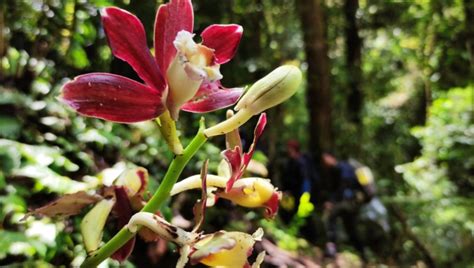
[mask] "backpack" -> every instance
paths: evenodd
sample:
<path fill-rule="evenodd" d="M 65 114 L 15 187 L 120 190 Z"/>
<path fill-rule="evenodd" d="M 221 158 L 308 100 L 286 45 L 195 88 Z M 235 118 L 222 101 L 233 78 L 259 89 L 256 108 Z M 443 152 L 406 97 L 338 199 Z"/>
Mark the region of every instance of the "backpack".
<path fill-rule="evenodd" d="M 356 160 L 350 158 L 349 163 L 354 169 L 357 180 L 362 190 L 362 194 L 364 195 L 364 202 L 368 202 L 375 196 L 376 192 L 376 188 L 373 174 L 371 170 L 368 166 L 362 164 Z"/>

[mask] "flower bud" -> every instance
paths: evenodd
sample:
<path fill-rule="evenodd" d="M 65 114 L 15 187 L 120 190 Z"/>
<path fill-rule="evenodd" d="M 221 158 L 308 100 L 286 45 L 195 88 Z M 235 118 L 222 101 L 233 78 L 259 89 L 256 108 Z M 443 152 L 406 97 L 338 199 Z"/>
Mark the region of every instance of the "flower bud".
<path fill-rule="evenodd" d="M 226 120 L 214 126 L 204 130 L 204 134 L 208 137 L 229 133 L 242 125 L 249 120 L 252 116 L 260 113 L 267 109 L 277 105 L 285 101 L 293 95 L 296 91 L 301 82 L 302 76 L 301 72 L 297 67 L 290 65 L 284 65 L 279 67 L 266 76 L 261 79 L 251 86 L 237 104 L 234 109 L 238 112 Z"/>
<path fill-rule="evenodd" d="M 301 82 L 302 76 L 301 72 L 297 67 L 290 65 L 284 65 L 279 67 L 263 78 L 254 83 L 250 88 L 235 106 L 235 110 L 238 111 L 244 109 L 250 110 L 254 115 L 262 112 L 267 109 L 277 105 L 285 101 L 293 95 L 296 91 Z"/>
<path fill-rule="evenodd" d="M 83 239 L 84 245 L 87 252 L 91 252 L 95 250 L 99 247 L 102 237 L 103 230 L 107 219 L 115 203 L 115 199 L 104 199 L 99 202 L 86 214 L 81 223 L 80 228 Z"/>

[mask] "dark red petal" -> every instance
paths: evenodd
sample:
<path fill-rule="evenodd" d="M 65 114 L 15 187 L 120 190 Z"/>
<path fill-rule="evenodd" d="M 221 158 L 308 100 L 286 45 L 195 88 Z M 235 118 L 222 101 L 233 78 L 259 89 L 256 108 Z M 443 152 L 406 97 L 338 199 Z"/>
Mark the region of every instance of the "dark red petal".
<path fill-rule="evenodd" d="M 64 85 L 62 91 L 62 100 L 78 112 L 86 116 L 101 118 L 107 120 L 116 122 L 131 123 L 153 119 L 162 113 L 165 109 L 161 99 L 161 93 L 147 86 L 127 78 L 121 76 L 105 73 L 92 73 L 79 76 Z"/>
<path fill-rule="evenodd" d="M 138 18 L 132 14 L 124 10 L 114 7 L 104 8 L 102 15 L 102 22 L 113 54 L 117 57 L 129 63 L 146 84 L 160 91 L 164 91 L 166 87 L 165 81 L 147 45 L 145 30 L 142 24 Z"/>
<path fill-rule="evenodd" d="M 202 44 L 210 48 L 214 49 L 215 58 L 216 64 L 223 64 L 227 62 L 233 58 L 235 54 L 243 33 L 243 29 L 242 26 L 235 24 L 221 25 L 215 24 L 211 25 L 204 30 L 201 35 L 202 39 Z"/>
<path fill-rule="evenodd" d="M 233 149 L 229 149 L 225 150 L 222 154 L 224 158 L 229 164 L 231 168 L 231 176 L 227 182 L 226 187 L 226 192 L 229 192 L 236 180 L 240 179 L 245 171 L 252 157 L 255 150 L 256 144 L 259 138 L 262 134 L 266 124 L 266 113 L 262 113 L 260 116 L 257 124 L 254 131 L 254 138 L 252 143 L 247 153 L 242 154 L 242 148 L 236 147 Z"/>
<path fill-rule="evenodd" d="M 149 179 L 148 172 L 146 169 L 142 168 L 137 168 L 136 173 L 138 176 L 141 182 L 140 187 L 136 194 L 139 195 L 143 195 L 147 187 Z"/>
<path fill-rule="evenodd" d="M 262 113 L 260 116 L 256 126 L 254 130 L 254 138 L 248 152 L 244 154 L 243 159 L 243 163 L 246 167 L 250 161 L 253 155 L 258 140 L 262 134 L 267 122 L 266 115 L 266 113 Z"/>
<path fill-rule="evenodd" d="M 278 211 L 279 206 L 279 202 L 281 198 L 281 193 L 277 191 L 275 191 L 267 202 L 264 204 L 265 208 L 265 212 L 264 214 L 266 219 L 273 218 L 275 218 L 274 217 Z"/>
<path fill-rule="evenodd" d="M 243 165 L 242 153 L 242 149 L 241 148 L 236 146 L 236 147 L 232 149 L 228 149 L 222 152 L 222 154 L 224 158 L 228 163 L 231 169 L 231 176 L 227 182 L 226 185 L 226 192 L 229 192 L 232 188 L 232 187 L 236 180 L 237 180 L 242 177 L 244 170 L 245 172 L 245 168 Z"/>
<path fill-rule="evenodd" d="M 180 110 L 197 113 L 204 113 L 222 109 L 229 106 L 234 104 L 240 97 L 243 93 L 243 88 L 226 88 L 221 85 L 219 80 L 215 82 L 206 82 L 202 83 L 200 88 L 194 97 L 189 101 L 182 106 Z"/>
<path fill-rule="evenodd" d="M 133 211 L 130 204 L 127 193 L 126 189 L 122 186 L 115 186 L 114 189 L 115 191 L 116 203 L 113 209 L 114 212 L 117 216 L 118 223 L 118 227 L 121 228 L 126 225 L 129 221 L 133 214 Z M 122 263 L 129 257 L 133 250 L 135 243 L 135 235 L 133 239 L 129 240 L 125 245 L 112 254 L 112 258 Z"/>
<path fill-rule="evenodd" d="M 172 61 L 176 54 L 176 50 L 173 44 L 177 34 L 180 30 L 185 30 L 192 33 L 193 29 L 193 8 L 190 0 L 171 0 L 168 4 L 164 4 L 159 7 L 155 21 L 155 33 L 154 37 L 155 57 L 160 69 L 161 69 L 165 75 L 169 65 Z"/>

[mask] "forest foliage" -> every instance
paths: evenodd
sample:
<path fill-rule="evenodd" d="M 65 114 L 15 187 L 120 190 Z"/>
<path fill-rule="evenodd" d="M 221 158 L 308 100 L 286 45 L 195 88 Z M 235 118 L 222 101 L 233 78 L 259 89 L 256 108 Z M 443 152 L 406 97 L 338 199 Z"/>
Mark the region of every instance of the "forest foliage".
<path fill-rule="evenodd" d="M 421 260 L 429 265 L 466 267 L 474 264 L 471 252 L 474 245 L 474 85 L 474 2 L 469 0 L 392 1 L 358 0 L 354 19 L 361 44 L 347 43 L 348 0 L 312 1 L 321 4 L 328 52 L 331 114 L 330 131 L 333 143 L 330 147 L 338 156 L 355 158 L 371 167 L 376 176 L 379 196 L 389 210 L 391 230 L 379 241 L 387 251 L 375 252 L 372 257 L 377 263 L 412 265 Z M 57 100 L 62 85 L 77 75 L 93 71 L 118 73 L 137 80 L 132 68 L 112 56 L 100 22 L 99 8 L 112 5 L 123 8 L 137 15 L 151 35 L 156 7 L 162 1 L 104 0 L 5 0 L 0 3 L 0 265 L 18 263 L 44 265 L 79 264 L 85 256 L 78 230 L 79 220 L 72 219 L 62 222 L 48 218 L 20 220 L 28 211 L 64 194 L 93 189 L 114 179 L 125 167 L 146 166 L 151 178 L 147 189 L 152 192 L 156 189 L 172 157 L 154 122 L 123 125 L 79 116 Z M 298 0 L 194 0 L 198 32 L 211 23 L 240 23 L 244 28 L 244 36 L 235 59 L 222 69 L 226 84 L 248 85 L 279 65 L 289 62 L 300 66 L 305 73 L 313 60 L 307 57 L 301 9 L 310 1 Z M 269 167 L 271 177 L 277 185 L 281 185 L 286 153 L 286 140 L 297 138 L 309 152 L 312 148 L 311 105 L 307 92 L 310 85 L 306 82 L 289 102 L 268 111 L 269 124 L 256 157 Z M 310 242 L 321 247 L 324 236 L 305 240 L 297 234 L 303 217 L 296 218 L 293 226 L 261 220 L 261 215 L 239 209 L 241 220 L 228 223 L 233 230 L 246 229 L 249 224 L 260 224 L 280 246 L 292 251 L 310 252 Z M 205 159 L 210 157 L 210 170 L 216 170 L 220 152 L 218 144 L 207 143 L 183 173 L 187 175 L 196 174 Z M 178 127 L 185 137 L 193 135 L 198 127 L 199 115 L 183 113 Z M 217 230 L 227 221 L 226 206 L 210 213 L 208 228 Z M 347 54 L 352 49 L 360 49 L 359 74 Z M 360 93 L 361 107 L 352 106 L 354 83 Z M 209 126 L 225 116 L 221 113 L 205 116 Z M 242 133 L 250 138 L 255 120 Z M 323 218 L 316 209 L 312 217 Z M 172 207 L 162 211 L 170 216 Z M 140 259 L 138 254 L 131 259 L 131 263 Z"/>

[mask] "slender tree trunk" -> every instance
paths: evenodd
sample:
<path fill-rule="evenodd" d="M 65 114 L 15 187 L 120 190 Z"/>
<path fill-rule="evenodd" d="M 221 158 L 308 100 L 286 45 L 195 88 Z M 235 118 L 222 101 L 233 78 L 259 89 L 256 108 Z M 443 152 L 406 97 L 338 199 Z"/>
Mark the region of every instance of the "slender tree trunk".
<path fill-rule="evenodd" d="M 283 105 L 279 105 L 267 111 L 268 121 L 272 123 L 267 125 L 267 139 L 266 139 L 268 163 L 269 177 L 271 177 L 275 184 L 283 188 L 282 180 L 282 176 L 285 167 L 284 164 L 287 160 L 287 157 L 282 157 L 281 153 L 286 151 L 286 147 L 282 146 L 286 141 L 282 140 L 281 132 L 284 125 L 283 119 L 284 121 L 285 110 Z M 265 12 L 269 12 L 264 8 L 260 8 L 256 13 L 254 26 L 259 29 L 258 30 L 259 35 L 257 40 L 255 40 L 259 45 L 253 45 L 254 49 L 258 49 L 258 55 L 266 48 L 265 42 L 258 41 L 263 37 L 268 40 L 270 40 L 269 33 L 263 29 L 269 26 L 267 20 L 264 20 L 264 23 L 259 23 L 259 20 L 268 16 Z M 282 53 L 273 56 L 271 60 L 273 66 L 280 64 L 286 59 L 286 55 Z M 259 6 L 264 7 L 265 3 L 261 0 L 256 0 L 256 4 Z M 272 70 L 265 70 L 265 73 L 259 74 L 258 78 L 262 77 Z"/>
<path fill-rule="evenodd" d="M 437 35 L 436 26 L 430 22 L 426 22 L 425 29 L 421 38 L 422 41 L 420 47 L 419 53 L 420 65 L 419 69 L 421 70 L 420 76 L 421 82 L 424 84 L 420 87 L 419 98 L 419 105 L 417 108 L 414 125 L 425 125 L 428 115 L 428 110 L 431 105 L 432 99 L 432 82 L 430 78 L 435 71 L 431 63 L 430 65 L 430 60 L 434 55 L 437 44 Z M 443 5 L 433 5 L 431 8 L 431 13 L 436 14 L 441 17 L 443 16 Z"/>
<path fill-rule="evenodd" d="M 280 105 L 271 109 L 267 112 L 268 120 L 272 124 L 268 124 L 267 137 L 267 144 L 268 152 L 267 150 L 268 164 L 269 162 L 268 168 L 270 176 L 275 183 L 281 187 L 282 187 L 282 172 L 283 168 L 282 163 L 282 156 L 278 153 L 281 153 L 281 148 L 279 151 L 278 145 L 282 143 L 281 136 L 282 126 L 284 126 L 283 120 L 285 112 L 284 106 Z"/>
<path fill-rule="evenodd" d="M 356 17 L 356 13 L 359 6 L 359 0 L 345 0 L 344 7 L 344 12 L 346 20 L 345 34 L 346 40 L 346 63 L 349 76 L 349 86 L 350 92 L 347 100 L 348 104 L 349 119 L 360 126 L 361 120 L 361 113 L 363 102 L 363 95 L 360 84 L 361 84 L 361 58 L 362 40 L 359 36 L 359 30 Z"/>
<path fill-rule="evenodd" d="M 463 1 L 464 5 L 465 18 L 466 40 L 466 44 L 470 59 L 470 71 L 471 77 L 472 79 L 474 76 L 474 0 L 465 0 Z M 474 82 L 473 81 L 471 78 L 471 82 Z"/>
<path fill-rule="evenodd" d="M 4 13 L 4 8 L 3 4 L 0 4 L 0 57 L 3 57 L 6 51 L 6 45 L 4 33 L 5 24 Z"/>
<path fill-rule="evenodd" d="M 4 13 L 4 8 L 3 3 L 0 3 L 0 58 L 1 58 L 5 55 L 6 51 L 6 45 L 4 33 L 5 24 Z M 4 71 L 2 66 L 0 64 L 0 82 L 3 82 L 3 76 Z"/>
<path fill-rule="evenodd" d="M 332 137 L 331 103 L 330 78 L 330 67 L 328 55 L 328 46 L 325 35 L 326 27 L 323 8 L 320 0 L 297 0 L 298 7 L 303 34 L 306 57 L 306 61 L 308 65 L 307 74 L 307 104 L 310 118 L 309 122 L 310 142 L 311 150 L 316 157 L 322 151 L 332 149 L 333 141 Z"/>

